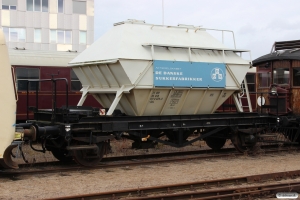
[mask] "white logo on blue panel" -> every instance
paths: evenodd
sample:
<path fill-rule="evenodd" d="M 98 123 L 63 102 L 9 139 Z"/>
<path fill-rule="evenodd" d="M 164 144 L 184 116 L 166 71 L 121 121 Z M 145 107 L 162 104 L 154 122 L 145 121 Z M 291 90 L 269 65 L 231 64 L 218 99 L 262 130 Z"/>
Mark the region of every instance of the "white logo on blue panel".
<path fill-rule="evenodd" d="M 219 81 L 223 80 L 224 76 L 224 73 L 222 69 L 218 68 L 214 68 L 213 70 L 212 68 L 211 75 L 211 79 L 216 82 L 221 82 Z"/>

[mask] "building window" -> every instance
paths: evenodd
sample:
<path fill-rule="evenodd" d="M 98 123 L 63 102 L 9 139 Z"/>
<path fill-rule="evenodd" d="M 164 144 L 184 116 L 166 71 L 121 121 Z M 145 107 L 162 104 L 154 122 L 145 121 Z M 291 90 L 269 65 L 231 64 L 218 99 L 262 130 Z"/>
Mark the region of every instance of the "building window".
<path fill-rule="evenodd" d="M 3 27 L 3 31 L 5 35 L 6 39 L 6 41 L 17 42 L 25 42 L 26 36 L 26 32 L 24 28 L 17 28 L 7 27 Z"/>
<path fill-rule="evenodd" d="M 41 43 L 41 29 L 34 29 L 34 42 L 37 43 Z"/>
<path fill-rule="evenodd" d="M 16 10 L 17 8 L 17 0 L 2 0 L 2 9 L 5 10 Z"/>
<path fill-rule="evenodd" d="M 27 0 L 27 11 L 31 11 L 44 12 L 48 12 L 48 0 Z"/>
<path fill-rule="evenodd" d="M 273 83 L 276 84 L 289 84 L 290 75 L 289 70 L 289 68 L 275 68 L 273 71 Z"/>
<path fill-rule="evenodd" d="M 79 38 L 79 44 L 86 44 L 87 42 L 86 43 L 87 40 L 86 31 L 80 31 Z"/>
<path fill-rule="evenodd" d="M 80 91 L 82 87 L 81 83 L 76 75 L 73 70 L 72 68 L 71 73 L 71 91 Z"/>
<path fill-rule="evenodd" d="M 64 13 L 64 1 L 62 0 L 58 0 L 58 13 Z"/>
<path fill-rule="evenodd" d="M 70 44 L 72 43 L 72 33 L 71 31 L 63 30 L 50 30 L 50 43 L 68 44 Z"/>
<path fill-rule="evenodd" d="M 296 67 L 294 68 L 293 69 L 293 86 L 300 86 L 300 67 Z"/>
<path fill-rule="evenodd" d="M 84 1 L 77 1 L 73 0 L 73 13 L 78 14 L 86 14 L 86 2 Z"/>
<path fill-rule="evenodd" d="M 37 68 L 16 68 L 16 73 L 17 85 L 18 91 L 26 91 L 27 89 L 27 83 L 29 80 L 38 79 L 39 79 L 39 69 Z M 36 87 L 40 87 L 39 86 L 38 82 L 30 82 L 29 85 L 29 90 L 36 90 Z"/>

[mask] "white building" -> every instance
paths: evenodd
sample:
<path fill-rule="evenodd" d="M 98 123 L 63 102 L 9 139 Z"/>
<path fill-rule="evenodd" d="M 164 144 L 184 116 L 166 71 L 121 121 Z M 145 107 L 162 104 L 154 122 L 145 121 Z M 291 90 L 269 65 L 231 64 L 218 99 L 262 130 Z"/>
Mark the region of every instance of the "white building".
<path fill-rule="evenodd" d="M 81 52 L 94 42 L 94 0 L 0 0 L 1 7 L 0 10 L 0 28 L 2 28 L 5 33 L 9 49 L 22 49 L 31 50 L 54 51 L 74 51 Z"/>

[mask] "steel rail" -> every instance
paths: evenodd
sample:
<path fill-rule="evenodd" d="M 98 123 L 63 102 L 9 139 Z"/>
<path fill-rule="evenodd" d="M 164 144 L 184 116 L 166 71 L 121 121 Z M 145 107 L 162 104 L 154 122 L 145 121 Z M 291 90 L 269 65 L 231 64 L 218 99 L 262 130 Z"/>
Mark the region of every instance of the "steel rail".
<path fill-rule="evenodd" d="M 82 199 L 86 200 L 93 199 L 150 199 L 189 199 L 195 199 L 199 198 L 204 199 L 231 199 L 243 197 L 249 197 L 247 195 L 268 194 L 275 190 L 288 192 L 295 191 L 294 189 L 300 189 L 300 182 L 278 183 L 274 184 L 274 183 L 246 186 L 241 186 L 241 184 L 255 184 L 270 181 L 278 181 L 284 179 L 292 179 L 300 177 L 300 170 L 290 171 L 256 175 L 222 179 L 177 184 L 131 189 L 106 192 L 87 194 L 52 198 L 57 200 L 64 199 L 73 200 Z M 235 186 L 230 188 L 223 188 L 227 186 Z M 53 200 L 51 198 L 47 200 Z"/>
<path fill-rule="evenodd" d="M 142 154 L 132 155 L 112 156 L 106 157 L 102 159 L 100 164 L 102 163 L 116 161 L 132 160 L 156 158 L 181 156 L 192 155 L 198 155 L 214 153 L 231 153 L 229 152 L 237 153 L 236 149 L 233 147 L 229 147 L 231 148 L 224 148 L 219 150 L 205 149 L 198 150 L 184 151 L 166 152 L 160 153 Z M 60 165 L 63 163 L 60 161 L 53 161 L 51 162 L 45 162 L 29 163 L 19 164 L 20 169 L 21 168 L 25 168 L 34 166 L 36 167 L 40 166 L 43 167 L 47 165 Z M 265 145 L 260 147 L 263 150 L 267 149 L 278 148 L 278 145 Z M 74 164 L 74 162 L 64 162 L 63 165 Z M 295 148 L 290 148 L 290 150 L 300 150 L 300 148 L 294 147 Z"/>
<path fill-rule="evenodd" d="M 32 168 L 28 171 L 24 171 L 23 169 L 15 170 L 8 170 L 0 171 L 0 175 L 4 177 L 15 176 L 27 175 L 34 174 L 43 174 L 56 173 L 69 172 L 81 170 L 100 169 L 104 169 L 120 167 L 138 166 L 145 165 L 151 165 L 161 163 L 179 162 L 193 160 L 213 159 L 220 158 L 225 158 L 229 159 L 245 155 L 245 154 L 230 151 L 227 153 L 212 154 L 190 155 L 184 156 L 178 155 L 182 157 L 166 158 L 161 158 L 161 154 L 157 154 L 159 159 L 152 160 L 155 158 L 153 154 L 151 154 L 151 157 L 144 160 L 132 159 L 128 161 L 119 163 L 119 162 L 116 163 L 117 160 L 112 161 L 102 162 L 98 165 L 94 167 L 85 167 L 77 165 L 68 165 L 64 167 L 59 166 L 59 167 L 54 169 L 52 165 L 48 170 L 46 165 L 39 165 L 44 168 L 40 169 L 32 170 Z M 292 150 L 289 148 L 284 148 L 280 149 L 269 149 L 264 151 L 265 154 L 275 153 L 287 151 Z M 294 151 L 299 150 L 298 148 L 296 149 L 291 149 Z"/>

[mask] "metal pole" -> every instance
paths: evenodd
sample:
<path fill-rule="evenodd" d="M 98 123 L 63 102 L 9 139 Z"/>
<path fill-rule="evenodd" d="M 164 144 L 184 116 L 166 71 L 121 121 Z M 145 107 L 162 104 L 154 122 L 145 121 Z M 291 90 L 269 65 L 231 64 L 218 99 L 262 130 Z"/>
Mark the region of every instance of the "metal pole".
<path fill-rule="evenodd" d="M 278 93 L 276 91 L 277 99 L 277 118 L 278 116 L 278 106 L 279 108 L 278 101 L 279 103 L 278 98 Z"/>
<path fill-rule="evenodd" d="M 164 0 L 162 0 L 162 25 L 164 25 Z"/>
<path fill-rule="evenodd" d="M 25 120 L 29 120 L 29 109 L 28 111 L 29 107 L 28 109 L 29 105 L 29 81 L 27 81 L 27 89 L 26 93 L 27 91 L 26 95 L 27 94 L 26 98 L 27 104 L 27 119 Z"/>
<path fill-rule="evenodd" d="M 261 92 L 261 115 L 263 111 L 262 108 L 263 104 L 262 106 L 262 99 L 263 97 Z"/>
<path fill-rule="evenodd" d="M 38 112 L 38 97 L 39 99 L 38 94 L 38 88 L 39 82 L 34 82 L 36 83 L 35 87 L 36 85 L 36 111 Z M 38 120 L 38 115 L 37 113 L 37 117 L 36 120 Z"/>

